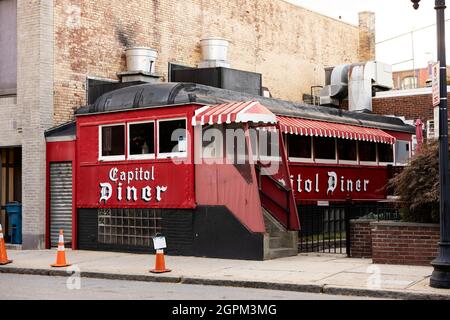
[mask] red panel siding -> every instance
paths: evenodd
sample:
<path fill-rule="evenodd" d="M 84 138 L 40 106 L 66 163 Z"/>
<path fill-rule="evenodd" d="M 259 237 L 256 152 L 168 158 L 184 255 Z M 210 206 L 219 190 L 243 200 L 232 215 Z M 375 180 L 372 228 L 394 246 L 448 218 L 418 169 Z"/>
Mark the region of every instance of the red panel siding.
<path fill-rule="evenodd" d="M 377 200 L 386 198 L 386 186 L 388 179 L 388 172 L 386 167 L 338 165 L 314 164 L 303 164 L 290 162 L 289 166 L 294 192 L 297 202 L 305 200 L 343 201 L 351 199 L 354 200 Z M 333 191 L 329 188 L 330 178 L 335 175 L 338 181 L 333 181 L 332 186 L 336 186 Z"/>
<path fill-rule="evenodd" d="M 194 110 L 199 106 L 175 106 L 170 107 L 145 109 L 93 115 L 79 116 L 77 122 L 78 159 L 77 164 L 78 172 L 77 187 L 79 191 L 76 204 L 80 208 L 99 208 L 103 207 L 110 208 L 124 207 L 135 208 L 151 207 L 160 208 L 192 208 L 196 206 L 194 191 L 194 166 L 188 157 L 183 163 L 177 163 L 169 159 L 105 161 L 99 161 L 99 125 L 135 122 L 139 121 L 176 118 L 186 118 L 187 129 L 188 155 L 192 157 L 193 149 L 192 139 L 193 131 L 190 121 Z M 101 183 L 105 183 L 110 185 L 112 193 L 108 199 L 101 202 Z M 136 199 L 134 199 L 134 191 L 130 191 L 131 198 L 127 200 L 127 188 L 136 189 Z M 125 180 L 121 179 L 121 172 L 126 176 Z"/>

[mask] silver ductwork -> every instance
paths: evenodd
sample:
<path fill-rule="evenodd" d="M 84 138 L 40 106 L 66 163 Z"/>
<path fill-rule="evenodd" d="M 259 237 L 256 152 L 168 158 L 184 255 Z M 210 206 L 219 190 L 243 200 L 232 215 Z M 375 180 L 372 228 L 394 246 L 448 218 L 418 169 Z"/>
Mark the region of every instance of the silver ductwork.
<path fill-rule="evenodd" d="M 322 89 L 320 93 L 320 105 L 328 105 L 330 104 L 338 106 L 339 104 L 339 99 L 347 97 L 348 77 L 348 73 L 349 65 L 340 65 L 333 68 L 328 69 L 329 77 L 327 75 L 327 84 Z"/>
<path fill-rule="evenodd" d="M 349 104 L 349 111 L 361 111 L 365 110 L 372 111 L 372 97 L 376 91 L 384 91 L 392 89 L 393 85 L 392 72 L 392 67 L 384 63 L 373 61 L 368 62 L 344 65 L 340 65 L 332 68 L 331 75 L 325 86 L 321 91 L 320 96 L 320 101 L 321 105 L 330 105 L 339 106 L 339 101 L 348 96 Z"/>

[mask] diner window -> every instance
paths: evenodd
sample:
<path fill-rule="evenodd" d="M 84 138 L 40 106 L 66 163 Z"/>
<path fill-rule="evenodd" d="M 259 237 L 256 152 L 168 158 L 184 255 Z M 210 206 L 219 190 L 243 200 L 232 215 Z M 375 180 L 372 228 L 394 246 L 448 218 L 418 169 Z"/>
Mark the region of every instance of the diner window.
<path fill-rule="evenodd" d="M 316 159 L 321 160 L 336 160 L 336 139 L 334 138 L 315 137 L 314 140 L 314 154 Z"/>
<path fill-rule="evenodd" d="M 408 141 L 405 141 L 397 140 L 395 146 L 396 164 L 399 165 L 404 165 L 408 163 L 410 156 L 410 146 Z"/>
<path fill-rule="evenodd" d="M 337 139 L 338 153 L 339 160 L 344 162 L 347 161 L 357 161 L 357 142 L 354 140 L 341 139 Z"/>
<path fill-rule="evenodd" d="M 294 160 L 299 159 L 311 159 L 312 155 L 312 139 L 310 136 L 306 136 L 294 135 L 290 134 L 288 137 L 288 154 L 289 158 Z"/>
<path fill-rule="evenodd" d="M 359 141 L 359 160 L 362 162 L 376 162 L 376 143 Z"/>
<path fill-rule="evenodd" d="M 129 159 L 148 159 L 154 157 L 154 122 L 146 122 L 144 123 L 133 123 L 129 124 L 128 129 L 128 145 Z"/>
<path fill-rule="evenodd" d="M 279 150 L 279 133 L 276 131 L 266 130 L 268 131 L 260 131 L 258 137 L 258 144 L 259 156 L 261 160 L 278 160 L 280 155 Z"/>
<path fill-rule="evenodd" d="M 175 157 L 182 157 L 186 156 L 187 148 L 187 140 L 186 123 L 186 119 L 176 119 L 172 120 L 158 120 L 158 157 L 164 158 Z"/>
<path fill-rule="evenodd" d="M 100 159 L 105 160 L 125 160 L 125 125 L 121 124 L 117 125 L 101 126 L 100 129 L 100 149 Z"/>
<path fill-rule="evenodd" d="M 379 162 L 386 163 L 391 163 L 394 161 L 393 154 L 393 145 L 390 144 L 380 143 L 378 145 L 378 154 Z"/>

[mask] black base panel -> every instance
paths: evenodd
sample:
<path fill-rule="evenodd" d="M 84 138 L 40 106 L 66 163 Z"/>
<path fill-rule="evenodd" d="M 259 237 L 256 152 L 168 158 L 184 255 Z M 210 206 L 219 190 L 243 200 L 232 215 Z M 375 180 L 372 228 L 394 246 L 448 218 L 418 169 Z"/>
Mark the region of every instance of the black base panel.
<path fill-rule="evenodd" d="M 168 248 L 164 251 L 169 255 L 208 257 L 231 259 L 263 260 L 263 234 L 249 232 L 225 206 L 199 206 L 195 210 L 177 209 L 162 210 L 162 233 L 166 238 Z M 154 246 L 144 247 L 98 243 L 98 218 L 97 209 L 78 209 L 78 249 L 83 250 L 90 250 L 145 253 L 154 253 Z"/>

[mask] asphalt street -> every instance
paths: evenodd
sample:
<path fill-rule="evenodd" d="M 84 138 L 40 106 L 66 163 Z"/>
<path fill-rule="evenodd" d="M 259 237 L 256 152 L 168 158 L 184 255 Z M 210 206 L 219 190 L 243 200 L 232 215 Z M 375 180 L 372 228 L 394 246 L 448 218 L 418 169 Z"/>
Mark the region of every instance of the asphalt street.
<path fill-rule="evenodd" d="M 80 299 L 93 300 L 111 300 L 120 299 L 147 300 L 153 299 L 164 300 L 315 300 L 362 299 L 358 297 L 338 296 L 322 294 L 272 290 L 228 287 L 148 282 L 83 278 L 72 278 L 52 276 L 25 275 L 15 274 L 0 274 L 0 284 L 2 288 L 0 292 L 0 300 L 17 300 L 34 299 L 53 300 L 57 299 L 68 300 Z"/>

